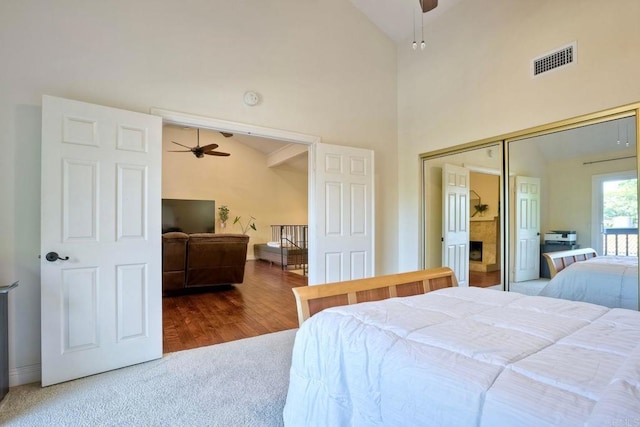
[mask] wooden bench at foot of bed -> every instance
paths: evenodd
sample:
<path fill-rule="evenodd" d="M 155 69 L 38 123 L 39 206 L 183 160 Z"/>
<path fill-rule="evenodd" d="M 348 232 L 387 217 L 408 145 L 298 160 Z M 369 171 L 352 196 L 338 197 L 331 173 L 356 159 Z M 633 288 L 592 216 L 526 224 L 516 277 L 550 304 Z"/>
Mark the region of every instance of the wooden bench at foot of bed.
<path fill-rule="evenodd" d="M 546 260 L 549 267 L 550 277 L 552 280 L 556 274 L 575 262 L 585 261 L 598 255 L 595 250 L 591 248 L 585 248 L 583 249 L 578 249 L 562 251 L 543 253 L 543 255 Z"/>
<path fill-rule="evenodd" d="M 430 269 L 333 283 L 299 287 L 292 289 L 296 299 L 299 323 L 300 325 L 314 314 L 328 307 L 347 305 L 363 302 L 380 300 L 389 298 L 415 295 L 425 293 L 442 288 L 458 286 L 457 280 L 452 270 L 446 267 Z"/>

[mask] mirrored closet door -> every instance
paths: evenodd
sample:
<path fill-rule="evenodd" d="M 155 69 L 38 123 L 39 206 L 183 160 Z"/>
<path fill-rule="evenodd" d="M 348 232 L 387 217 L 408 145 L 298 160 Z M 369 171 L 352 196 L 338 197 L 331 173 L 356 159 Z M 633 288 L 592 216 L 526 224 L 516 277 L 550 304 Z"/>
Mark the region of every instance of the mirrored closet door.
<path fill-rule="evenodd" d="M 562 121 L 422 155 L 422 219 L 423 229 L 421 246 L 423 267 L 451 266 L 463 285 L 480 286 L 537 295 L 549 286 L 556 270 L 550 270 L 545 254 L 557 257 L 565 251 L 582 250 L 598 257 L 598 263 L 608 257 L 622 266 L 625 286 L 618 301 L 609 301 L 610 305 L 638 307 L 638 192 L 637 181 L 638 161 L 636 153 L 640 104 L 634 104 Z M 554 262 L 560 266 L 574 261 L 558 258 Z M 568 297 L 559 293 L 547 292 L 547 296 Z M 449 170 L 468 172 L 452 174 Z M 593 255 L 579 255 L 584 259 Z M 450 187 L 460 187 L 455 192 Z"/>

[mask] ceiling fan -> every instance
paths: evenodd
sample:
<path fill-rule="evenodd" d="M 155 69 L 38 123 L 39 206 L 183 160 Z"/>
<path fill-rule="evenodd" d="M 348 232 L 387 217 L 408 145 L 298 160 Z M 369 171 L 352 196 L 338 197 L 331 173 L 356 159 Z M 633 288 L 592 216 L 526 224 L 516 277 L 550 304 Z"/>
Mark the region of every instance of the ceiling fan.
<path fill-rule="evenodd" d="M 199 128 L 197 128 L 197 145 L 194 147 L 189 147 L 180 143 L 173 141 L 170 142 L 188 149 L 186 150 L 167 150 L 173 152 L 192 152 L 197 158 L 201 158 L 205 155 L 220 156 L 230 156 L 230 153 L 216 151 L 214 150 L 220 146 L 217 144 L 211 144 L 204 146 L 200 146 L 199 141 Z"/>
<path fill-rule="evenodd" d="M 438 0 L 420 0 L 420 3 L 422 8 L 422 12 L 425 13 L 435 8 L 438 4 Z"/>

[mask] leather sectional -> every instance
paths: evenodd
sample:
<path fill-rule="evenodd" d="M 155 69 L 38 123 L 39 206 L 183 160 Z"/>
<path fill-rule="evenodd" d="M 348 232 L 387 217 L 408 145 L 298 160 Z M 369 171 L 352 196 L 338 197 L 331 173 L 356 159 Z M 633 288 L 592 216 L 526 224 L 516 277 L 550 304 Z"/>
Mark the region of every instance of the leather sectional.
<path fill-rule="evenodd" d="M 202 233 L 188 234 L 180 232 L 163 233 L 163 280 L 163 294 L 181 291 L 188 289 L 243 283 L 249 236 L 242 234 L 224 234 Z"/>

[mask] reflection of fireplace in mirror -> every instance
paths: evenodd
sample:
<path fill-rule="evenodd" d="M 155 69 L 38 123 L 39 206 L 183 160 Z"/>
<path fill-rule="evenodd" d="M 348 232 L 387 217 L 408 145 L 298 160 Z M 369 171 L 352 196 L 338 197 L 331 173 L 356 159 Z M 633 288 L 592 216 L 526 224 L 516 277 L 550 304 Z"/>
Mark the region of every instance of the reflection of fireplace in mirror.
<path fill-rule="evenodd" d="M 470 245 L 469 258 L 472 261 L 482 261 L 482 249 L 483 245 L 482 241 L 470 241 Z"/>

